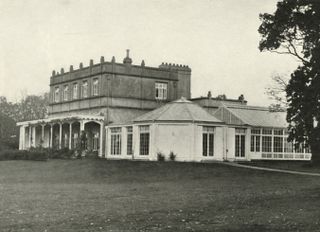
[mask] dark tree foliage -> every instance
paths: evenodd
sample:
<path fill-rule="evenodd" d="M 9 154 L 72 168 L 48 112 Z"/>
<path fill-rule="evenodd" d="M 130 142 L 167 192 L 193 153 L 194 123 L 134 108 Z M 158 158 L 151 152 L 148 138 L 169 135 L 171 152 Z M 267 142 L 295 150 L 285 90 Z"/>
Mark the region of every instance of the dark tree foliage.
<path fill-rule="evenodd" d="M 297 58 L 301 63 L 292 74 L 286 89 L 286 95 L 288 104 L 287 115 L 287 120 L 289 123 L 289 141 L 294 141 L 297 145 L 303 143 L 310 145 L 312 153 L 312 160 L 320 160 L 320 123 L 318 124 L 320 117 L 320 1 L 316 0 L 283 0 L 277 3 L 277 8 L 274 14 L 265 13 L 260 15 L 262 23 L 258 30 L 262 37 L 259 46 L 260 51 L 269 51 L 281 54 L 289 54 Z"/>

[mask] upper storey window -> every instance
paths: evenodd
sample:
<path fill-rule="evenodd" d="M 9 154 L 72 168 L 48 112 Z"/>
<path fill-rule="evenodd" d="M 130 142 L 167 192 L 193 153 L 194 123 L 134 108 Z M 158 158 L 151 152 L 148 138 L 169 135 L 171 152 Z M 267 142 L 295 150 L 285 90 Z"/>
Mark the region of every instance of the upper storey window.
<path fill-rule="evenodd" d="M 59 102 L 60 98 L 59 100 L 60 94 L 60 88 L 59 87 L 55 87 L 54 98 L 54 102 L 57 102 L 55 103 Z"/>
<path fill-rule="evenodd" d="M 88 81 L 83 81 L 82 85 L 82 89 L 81 94 L 83 98 L 87 98 L 88 96 Z"/>
<path fill-rule="evenodd" d="M 69 86 L 67 85 L 64 86 L 63 95 L 63 99 L 64 101 L 68 101 L 68 98 Z"/>
<path fill-rule="evenodd" d="M 77 99 L 78 97 L 78 85 L 79 84 L 75 83 L 73 85 L 73 99 Z"/>
<path fill-rule="evenodd" d="M 155 85 L 155 98 L 161 100 L 166 100 L 167 98 L 167 83 L 162 83 L 156 82 Z"/>
<path fill-rule="evenodd" d="M 97 78 L 96 77 L 93 81 L 93 87 L 92 88 L 93 96 L 97 96 L 99 93 L 99 79 Z"/>

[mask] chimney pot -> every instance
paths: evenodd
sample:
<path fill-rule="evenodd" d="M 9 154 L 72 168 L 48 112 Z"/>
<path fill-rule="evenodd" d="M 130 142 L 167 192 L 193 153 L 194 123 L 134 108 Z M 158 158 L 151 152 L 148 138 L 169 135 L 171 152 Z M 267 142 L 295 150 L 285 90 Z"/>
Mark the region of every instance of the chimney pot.
<path fill-rule="evenodd" d="M 70 72 L 74 71 L 73 70 L 73 65 L 70 65 Z"/>
<path fill-rule="evenodd" d="M 100 59 L 100 63 L 104 63 L 104 56 L 101 56 Z"/>
<path fill-rule="evenodd" d="M 84 63 L 80 62 L 79 67 L 81 70 L 83 68 L 83 64 Z"/>

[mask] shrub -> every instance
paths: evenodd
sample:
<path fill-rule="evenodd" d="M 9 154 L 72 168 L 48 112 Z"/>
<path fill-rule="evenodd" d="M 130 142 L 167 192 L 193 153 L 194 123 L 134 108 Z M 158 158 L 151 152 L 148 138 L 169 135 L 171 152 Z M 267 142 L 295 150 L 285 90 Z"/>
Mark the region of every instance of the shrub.
<path fill-rule="evenodd" d="M 170 151 L 169 156 L 170 161 L 175 161 L 176 157 L 176 153 L 175 155 L 173 151 Z"/>
<path fill-rule="evenodd" d="M 42 161 L 47 160 L 48 157 L 46 153 L 42 151 L 38 150 L 33 150 L 33 149 L 28 151 L 20 150 L 4 150 L 0 152 L 0 160 L 33 160 Z"/>
<path fill-rule="evenodd" d="M 67 148 L 58 149 L 48 148 L 43 149 L 47 152 L 49 158 L 52 159 L 70 159 L 74 157 L 75 155 L 75 151 Z"/>
<path fill-rule="evenodd" d="M 160 152 L 158 152 L 157 155 L 157 160 L 160 161 L 165 161 L 165 156 Z"/>

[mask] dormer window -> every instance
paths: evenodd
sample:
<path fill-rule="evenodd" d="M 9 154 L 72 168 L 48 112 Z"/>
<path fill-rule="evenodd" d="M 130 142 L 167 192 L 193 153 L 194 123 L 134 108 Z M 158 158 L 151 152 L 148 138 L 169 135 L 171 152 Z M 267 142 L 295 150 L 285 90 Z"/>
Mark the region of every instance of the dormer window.
<path fill-rule="evenodd" d="M 157 82 L 155 84 L 155 98 L 158 100 L 166 100 L 167 98 L 167 83 L 163 83 Z"/>

